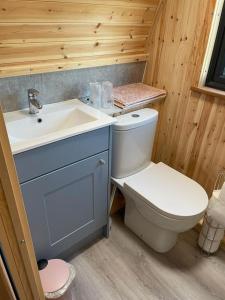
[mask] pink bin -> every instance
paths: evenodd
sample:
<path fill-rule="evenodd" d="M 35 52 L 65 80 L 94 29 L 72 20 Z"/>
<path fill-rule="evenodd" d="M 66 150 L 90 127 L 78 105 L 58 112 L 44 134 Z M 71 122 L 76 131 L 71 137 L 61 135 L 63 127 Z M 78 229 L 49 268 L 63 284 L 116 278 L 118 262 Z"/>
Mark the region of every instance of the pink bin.
<path fill-rule="evenodd" d="M 53 259 L 48 261 L 48 265 L 43 269 L 38 271 L 40 275 L 42 285 L 46 299 L 50 299 L 71 300 L 75 300 L 75 296 L 72 290 L 72 284 L 74 280 L 76 274 L 75 269 L 73 265 L 69 264 L 62 260 L 58 259 Z"/>

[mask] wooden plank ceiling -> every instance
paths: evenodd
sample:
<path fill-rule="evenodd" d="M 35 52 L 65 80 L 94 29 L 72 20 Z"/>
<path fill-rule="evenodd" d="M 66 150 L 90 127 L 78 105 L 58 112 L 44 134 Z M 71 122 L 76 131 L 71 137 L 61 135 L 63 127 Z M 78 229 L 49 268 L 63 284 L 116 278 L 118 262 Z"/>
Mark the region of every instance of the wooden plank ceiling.
<path fill-rule="evenodd" d="M 154 155 L 154 161 L 162 161 L 193 178 L 197 181 L 211 194 L 218 172 L 225 169 L 225 101 L 223 99 L 190 91 L 192 85 L 198 86 L 203 60 L 205 52 L 215 4 L 215 0 L 166 0 L 160 8 L 158 15 L 157 20 L 153 29 L 150 43 L 151 49 L 148 67 L 146 74 L 145 82 L 160 88 L 165 88 L 168 93 L 165 103 L 160 107 L 155 107 L 161 111 Z"/>
<path fill-rule="evenodd" d="M 62 70 L 128 62 L 145 61 L 148 55 L 147 47 L 147 38 L 155 16 L 160 0 L 115 0 L 111 1 L 97 0 L 9 0 L 0 0 L 0 77 L 5 77 Z"/>

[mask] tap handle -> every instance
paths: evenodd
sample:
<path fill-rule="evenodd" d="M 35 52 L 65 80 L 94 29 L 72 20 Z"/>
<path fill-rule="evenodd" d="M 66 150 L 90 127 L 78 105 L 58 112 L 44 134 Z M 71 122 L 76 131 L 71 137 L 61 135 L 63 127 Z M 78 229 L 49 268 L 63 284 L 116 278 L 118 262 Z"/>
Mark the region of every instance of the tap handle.
<path fill-rule="evenodd" d="M 39 91 L 35 89 L 31 88 L 32 89 L 28 89 L 28 96 L 31 98 L 35 98 L 39 95 Z"/>

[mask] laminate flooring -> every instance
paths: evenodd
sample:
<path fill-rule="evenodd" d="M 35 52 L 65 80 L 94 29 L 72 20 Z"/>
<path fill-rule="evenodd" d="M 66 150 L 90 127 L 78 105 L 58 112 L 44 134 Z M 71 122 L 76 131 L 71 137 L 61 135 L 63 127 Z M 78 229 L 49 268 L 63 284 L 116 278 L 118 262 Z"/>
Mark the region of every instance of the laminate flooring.
<path fill-rule="evenodd" d="M 109 239 L 102 239 L 97 241 L 76 255 L 76 256 L 69 261 L 75 266 L 77 273 L 73 290 L 74 300 L 193 300 L 225 300 L 225 252 L 221 250 L 214 256 L 207 257 L 203 256 L 196 245 L 197 237 L 197 233 L 192 230 L 186 233 L 180 235 L 177 245 L 169 252 L 165 254 L 158 254 L 152 250 L 129 230 L 123 223 L 121 216 L 115 216 L 113 220 L 112 230 Z"/>

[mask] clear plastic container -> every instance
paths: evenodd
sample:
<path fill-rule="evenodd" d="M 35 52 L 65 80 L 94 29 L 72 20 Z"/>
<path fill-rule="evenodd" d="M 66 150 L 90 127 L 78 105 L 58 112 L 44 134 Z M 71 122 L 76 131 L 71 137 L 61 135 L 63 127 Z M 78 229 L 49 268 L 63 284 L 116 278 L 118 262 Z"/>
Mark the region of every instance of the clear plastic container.
<path fill-rule="evenodd" d="M 97 82 L 91 82 L 93 83 L 89 83 L 90 91 L 90 103 L 93 107 L 98 108 L 102 107 L 101 106 L 101 100 L 102 88 L 101 83 Z"/>
<path fill-rule="evenodd" d="M 114 106 L 113 93 L 113 84 L 109 81 L 106 81 L 102 82 L 102 98 L 101 96 L 102 102 L 102 107 L 105 108 L 112 108 Z"/>

